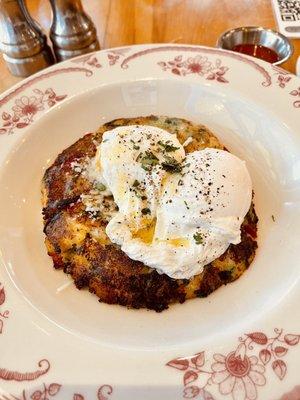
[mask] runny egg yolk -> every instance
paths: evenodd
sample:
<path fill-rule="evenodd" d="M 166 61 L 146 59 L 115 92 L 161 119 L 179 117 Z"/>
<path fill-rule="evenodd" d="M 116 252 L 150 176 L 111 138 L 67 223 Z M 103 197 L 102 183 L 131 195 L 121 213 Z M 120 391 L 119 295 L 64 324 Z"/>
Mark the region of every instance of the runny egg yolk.
<path fill-rule="evenodd" d="M 171 245 L 175 247 L 188 247 L 189 245 L 189 240 L 185 238 L 179 238 L 181 237 L 177 238 L 169 239 L 168 241 L 164 241 Z"/>
<path fill-rule="evenodd" d="M 149 223 L 149 224 L 133 233 L 132 236 L 134 239 L 138 239 L 144 243 L 149 244 L 153 243 L 154 236 L 155 232 L 156 222 L 156 218 Z M 168 244 L 175 247 L 188 247 L 189 245 L 189 240 L 185 238 L 181 237 L 176 237 L 178 238 L 174 238 L 165 240 L 155 239 L 156 244 L 157 243 L 159 242 Z"/>
<path fill-rule="evenodd" d="M 149 223 L 149 224 L 133 233 L 132 236 L 134 239 L 138 239 L 143 242 L 149 244 L 153 242 L 154 233 L 155 233 L 156 222 L 156 218 Z"/>

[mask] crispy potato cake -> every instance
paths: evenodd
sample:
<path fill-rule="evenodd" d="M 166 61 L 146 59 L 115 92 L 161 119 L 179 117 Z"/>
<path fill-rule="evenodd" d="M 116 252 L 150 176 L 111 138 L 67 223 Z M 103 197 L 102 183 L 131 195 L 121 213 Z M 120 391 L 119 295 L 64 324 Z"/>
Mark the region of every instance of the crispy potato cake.
<path fill-rule="evenodd" d="M 102 126 L 94 133 L 87 134 L 61 153 L 45 173 L 42 184 L 42 194 L 45 241 L 48 253 L 52 257 L 55 268 L 71 275 L 78 289 L 87 288 L 98 296 L 100 301 L 112 304 L 118 304 L 133 308 L 148 308 L 159 312 L 167 308 L 170 304 L 197 297 L 206 297 L 220 286 L 233 281 L 240 277 L 253 260 L 257 246 L 256 238 L 258 221 L 253 204 L 245 218 L 241 228 L 241 242 L 236 245 L 230 245 L 224 254 L 205 267 L 202 273 L 190 279 L 173 279 L 164 274 L 160 274 L 142 263 L 131 259 L 116 245 L 111 243 L 104 230 L 108 222 L 106 213 L 90 213 L 83 202 L 83 198 L 90 195 L 94 185 L 81 172 L 87 161 L 94 157 L 97 145 L 101 143 L 103 133 L 116 127 L 126 125 L 148 125 L 155 126 L 176 134 L 182 145 L 190 136 L 194 140 L 184 148 L 187 153 L 208 147 L 224 149 L 218 140 L 205 126 L 193 124 L 187 120 L 162 116 L 148 116 L 128 119 L 117 119 Z M 115 207 L 112 197 L 107 199 L 107 210 Z"/>

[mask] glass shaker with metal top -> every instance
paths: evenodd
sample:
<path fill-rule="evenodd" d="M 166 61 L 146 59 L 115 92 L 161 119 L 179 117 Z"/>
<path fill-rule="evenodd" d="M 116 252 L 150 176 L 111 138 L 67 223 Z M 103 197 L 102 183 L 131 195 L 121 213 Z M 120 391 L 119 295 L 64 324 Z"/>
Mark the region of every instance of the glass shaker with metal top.
<path fill-rule="evenodd" d="M 46 37 L 37 23 L 30 16 L 23 0 L 0 0 L 0 50 L 3 54 L 3 57 L 11 73 L 17 76 L 28 76 L 54 63 L 54 59 L 50 47 L 48 46 Z"/>
<path fill-rule="evenodd" d="M 81 0 L 50 0 L 53 13 L 53 20 L 50 31 L 50 36 L 55 54 L 58 61 L 68 59 L 78 55 L 87 53 L 100 49 L 95 27 L 90 17 L 84 12 L 82 5 Z"/>

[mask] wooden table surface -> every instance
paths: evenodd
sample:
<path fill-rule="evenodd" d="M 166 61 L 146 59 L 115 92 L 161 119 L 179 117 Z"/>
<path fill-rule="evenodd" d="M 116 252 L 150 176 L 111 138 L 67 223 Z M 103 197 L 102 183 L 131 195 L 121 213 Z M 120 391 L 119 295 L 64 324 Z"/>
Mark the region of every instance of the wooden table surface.
<path fill-rule="evenodd" d="M 196 44 L 215 46 L 218 37 L 223 31 L 240 26 L 252 25 L 276 28 L 276 25 L 270 0 L 82 0 L 84 8 L 92 18 L 96 26 L 101 47 L 106 48 L 131 44 L 175 42 L 175 43 Z M 47 33 L 51 23 L 51 12 L 48 0 L 27 0 L 28 7 L 32 15 L 42 26 Z M 9 73 L 1 56 L 0 61 L 0 93 L 22 79 L 13 76 Z M 295 51 L 291 59 L 281 66 L 295 73 L 295 65 L 297 58 L 300 54 L 300 40 L 293 40 Z"/>

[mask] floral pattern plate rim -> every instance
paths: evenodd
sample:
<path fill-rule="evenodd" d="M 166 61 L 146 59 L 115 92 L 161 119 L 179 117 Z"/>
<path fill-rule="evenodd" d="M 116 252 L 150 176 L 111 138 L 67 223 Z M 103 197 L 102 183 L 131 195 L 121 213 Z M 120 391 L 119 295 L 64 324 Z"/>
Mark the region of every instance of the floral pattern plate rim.
<path fill-rule="evenodd" d="M 207 400 L 227 399 L 256 400 L 297 400 L 300 395 L 300 380 L 298 373 L 300 354 L 300 326 L 295 314 L 299 297 L 299 273 L 293 271 L 288 288 L 274 306 L 261 313 L 258 308 L 255 318 L 246 317 L 231 327 L 224 326 L 224 332 L 214 331 L 212 335 L 194 336 L 190 341 L 189 330 L 195 329 L 189 321 L 195 306 L 184 305 L 187 317 L 181 319 L 180 329 L 172 326 L 168 314 L 173 316 L 177 309 L 166 313 L 166 325 L 183 335 L 182 343 L 165 340 L 162 346 L 153 347 L 107 346 L 106 342 L 95 342 L 54 324 L 43 309 L 38 311 L 18 282 L 18 272 L 6 253 L 8 242 L 0 239 L 0 340 L 2 344 L 0 367 L 0 399 L 47 400 L 54 398 L 79 400 L 92 399 L 174 399 L 191 398 Z M 288 72 L 256 59 L 235 53 L 199 46 L 162 44 L 133 46 L 105 50 L 79 57 L 56 65 L 24 80 L 0 96 L 0 173 L 5 177 L 5 167 L 23 145 L 37 135 L 34 131 L 46 121 L 54 121 L 76 102 L 85 101 L 103 86 L 120 87 L 119 97 L 123 97 L 126 107 L 154 111 L 157 97 L 162 96 L 158 81 L 165 85 L 168 98 L 164 109 L 175 110 L 177 106 L 171 99 L 172 87 L 177 90 L 182 86 L 182 97 L 186 96 L 186 109 L 193 119 L 198 115 L 223 121 L 221 114 L 233 98 L 241 98 L 240 121 L 247 130 L 250 125 L 245 110 L 255 104 L 270 113 L 266 121 L 280 120 L 279 129 L 288 129 L 290 144 L 280 147 L 280 137 L 274 152 L 281 150 L 282 165 L 294 169 L 294 178 L 287 185 L 293 196 L 292 205 L 297 212 L 298 185 L 297 164 L 300 146 L 298 139 L 300 111 L 300 79 Z M 129 312 L 135 322 L 153 318 L 164 324 L 163 313 L 158 317 Z M 9 236 L 13 228 L 0 223 L 0 237 Z M 0 203 L 0 216 L 5 214 L 5 203 L 3 199 Z M 238 317 L 238 307 L 234 306 L 230 318 Z M 265 152 L 262 158 L 269 159 L 272 167 L 272 155 Z M 273 213 L 267 225 L 276 223 Z M 212 93 L 227 99 L 222 103 Z M 242 134 L 239 144 L 247 143 Z M 189 87 L 195 88 L 185 95 Z M 287 151 L 294 148 L 296 152 Z"/>

